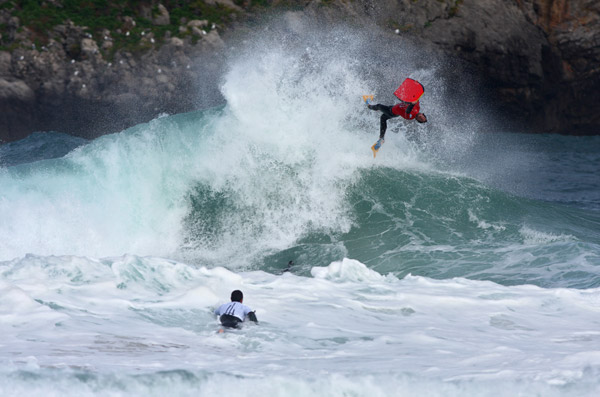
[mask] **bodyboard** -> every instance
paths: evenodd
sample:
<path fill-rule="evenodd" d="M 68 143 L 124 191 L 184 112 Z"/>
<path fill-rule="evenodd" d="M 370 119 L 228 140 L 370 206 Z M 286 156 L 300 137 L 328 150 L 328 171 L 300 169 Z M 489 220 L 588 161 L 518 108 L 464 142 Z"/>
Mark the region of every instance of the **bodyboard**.
<path fill-rule="evenodd" d="M 394 93 L 397 98 L 404 102 L 412 103 L 416 103 L 424 93 L 424 88 L 422 84 L 417 81 L 410 78 L 406 78 L 402 84 L 398 88 Z"/>

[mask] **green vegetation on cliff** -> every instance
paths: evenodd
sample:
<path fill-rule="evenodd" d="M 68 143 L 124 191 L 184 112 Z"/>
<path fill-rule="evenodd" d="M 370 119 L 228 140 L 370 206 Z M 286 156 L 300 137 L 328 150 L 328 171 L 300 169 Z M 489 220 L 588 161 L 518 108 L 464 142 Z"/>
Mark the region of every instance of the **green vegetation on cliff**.
<path fill-rule="evenodd" d="M 11 50 L 20 46 L 28 47 L 32 45 L 41 48 L 58 35 L 56 27 L 72 24 L 82 28 L 88 37 L 92 37 L 99 43 L 109 40 L 110 44 L 103 46 L 100 51 L 109 56 L 117 50 L 122 49 L 135 52 L 149 47 L 150 42 L 159 44 L 165 38 L 190 36 L 194 41 L 199 38 L 198 34 L 205 34 L 217 25 L 228 24 L 245 7 L 249 7 L 251 3 L 239 0 L 233 1 L 168 0 L 156 1 L 114 0 L 49 0 L 45 1 L 25 0 L 11 0 L 0 3 L 0 50 Z M 193 20 L 199 20 L 203 23 L 196 32 L 187 23 Z M 267 0 L 253 2 L 252 7 L 266 5 Z"/>

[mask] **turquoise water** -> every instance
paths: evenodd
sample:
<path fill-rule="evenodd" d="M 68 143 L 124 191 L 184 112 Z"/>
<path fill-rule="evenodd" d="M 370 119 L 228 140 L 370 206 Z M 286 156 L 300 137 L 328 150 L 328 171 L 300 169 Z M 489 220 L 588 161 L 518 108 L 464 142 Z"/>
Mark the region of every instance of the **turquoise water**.
<path fill-rule="evenodd" d="M 2 250 L 5 260 L 27 254 L 71 254 L 118 255 L 131 252 L 129 247 L 142 247 L 138 254 L 167 255 L 201 264 L 280 272 L 293 259 L 295 274 L 307 275 L 312 267 L 326 265 L 345 256 L 359 260 L 380 273 L 403 277 L 408 274 L 439 278 L 465 277 L 496 282 L 505 285 L 534 284 L 539 286 L 585 288 L 599 287 L 598 262 L 600 255 L 600 206 L 597 173 L 600 142 L 597 137 L 537 136 L 510 134 L 484 136 L 470 155 L 476 159 L 480 152 L 521 148 L 519 159 L 531 167 L 503 173 L 498 168 L 485 176 L 483 167 L 475 169 L 472 176 L 463 164 L 445 170 L 425 152 L 411 152 L 407 164 L 390 164 L 365 157 L 351 168 L 343 157 L 320 181 L 313 178 L 321 162 L 318 144 L 307 143 L 288 158 L 291 152 L 273 155 L 256 144 L 250 144 L 222 163 L 202 159 L 201 153 L 216 135 L 208 127 L 224 119 L 223 109 L 162 118 L 119 134 L 110 135 L 84 145 L 64 157 L 46 159 L 5 167 L 0 174 L 4 184 Z M 64 135 L 49 133 L 37 135 L 49 146 L 48 158 L 64 145 Z M 38 146 L 34 138 L 10 152 L 17 159 L 31 154 L 30 145 Z M 386 151 L 395 157 L 416 143 L 407 141 Z M 55 239 L 56 230 L 62 230 L 71 240 Z M 503 141 L 503 149 L 486 146 L 495 141 Z M 353 137 L 368 142 L 368 133 Z M 106 235 L 94 230 L 93 225 L 107 230 Z M 32 238 L 37 238 L 40 250 L 36 251 Z M 88 231 L 78 229 L 89 220 Z M 430 162 L 421 164 L 418 154 Z M 72 138 L 74 147 L 82 142 Z M 518 180 L 509 185 L 508 177 Z"/>

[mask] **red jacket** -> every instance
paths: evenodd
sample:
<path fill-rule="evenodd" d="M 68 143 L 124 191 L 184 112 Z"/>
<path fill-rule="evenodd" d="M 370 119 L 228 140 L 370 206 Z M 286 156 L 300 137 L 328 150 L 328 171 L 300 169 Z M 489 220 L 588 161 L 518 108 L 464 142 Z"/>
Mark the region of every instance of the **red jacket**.
<path fill-rule="evenodd" d="M 396 104 L 396 105 L 392 107 L 392 113 L 398 116 L 400 116 L 406 119 L 410 120 L 414 119 L 419 112 L 420 108 L 419 102 L 416 103 L 409 114 L 405 113 L 409 105 L 412 105 L 409 103 L 404 102 L 402 103 Z"/>

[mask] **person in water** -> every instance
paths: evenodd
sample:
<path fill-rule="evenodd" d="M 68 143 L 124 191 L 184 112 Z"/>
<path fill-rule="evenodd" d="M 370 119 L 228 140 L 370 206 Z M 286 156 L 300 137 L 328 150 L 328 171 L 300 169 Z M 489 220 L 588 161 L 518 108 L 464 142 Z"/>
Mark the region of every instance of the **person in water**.
<path fill-rule="evenodd" d="M 408 120 L 416 119 L 420 123 L 427 123 L 427 118 L 424 114 L 420 112 L 419 100 L 414 103 L 402 102 L 393 106 L 389 106 L 380 104 L 372 105 L 368 103 L 368 108 L 371 110 L 381 111 L 382 113 L 380 120 L 380 134 L 379 138 L 382 144 L 384 142 L 384 138 L 387 128 L 387 120 L 400 116 Z"/>
<path fill-rule="evenodd" d="M 247 306 L 243 304 L 243 293 L 239 290 L 234 290 L 231 294 L 231 302 L 222 305 L 213 312 L 218 316 L 221 323 L 224 327 L 233 328 L 237 328 L 239 324 L 246 320 L 246 316 L 251 321 L 258 323 L 258 321 L 255 312 Z"/>

